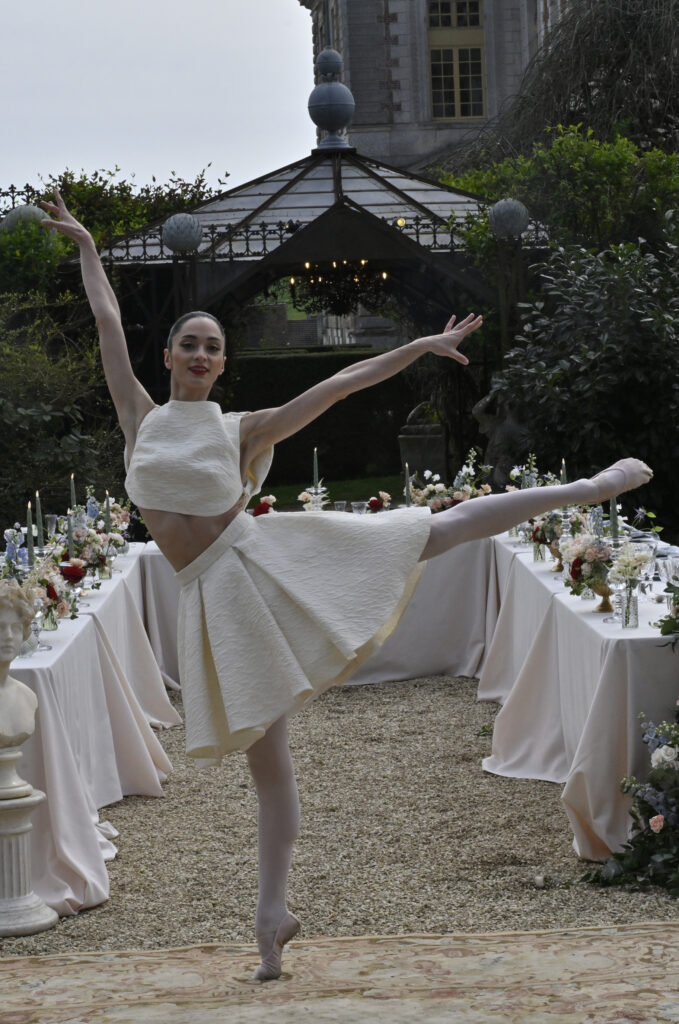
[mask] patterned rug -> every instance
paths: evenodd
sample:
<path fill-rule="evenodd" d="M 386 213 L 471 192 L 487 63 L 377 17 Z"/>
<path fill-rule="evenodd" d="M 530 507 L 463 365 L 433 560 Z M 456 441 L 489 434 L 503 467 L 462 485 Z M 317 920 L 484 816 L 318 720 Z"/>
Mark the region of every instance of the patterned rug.
<path fill-rule="evenodd" d="M 679 1022 L 679 923 L 652 923 L 617 927 L 526 933 L 495 933 L 483 935 L 420 935 L 303 940 L 290 944 L 285 961 L 286 972 L 279 981 L 263 984 L 250 981 L 255 959 L 252 947 L 218 944 L 163 951 L 93 953 L 0 960 L 0 1019 L 3 1024 L 243 1024 L 247 1022 L 362 1024 L 501 1024 L 628 1024 L 642 1022 Z"/>

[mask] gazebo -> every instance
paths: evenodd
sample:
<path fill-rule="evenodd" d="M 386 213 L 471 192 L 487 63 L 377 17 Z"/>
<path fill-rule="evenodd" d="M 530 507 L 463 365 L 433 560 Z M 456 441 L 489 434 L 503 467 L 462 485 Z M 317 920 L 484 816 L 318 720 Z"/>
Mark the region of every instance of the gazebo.
<path fill-rule="evenodd" d="M 145 324 L 142 351 L 161 346 L 169 322 L 191 307 L 218 311 L 223 316 L 242 307 L 277 281 L 288 277 L 292 286 L 317 297 L 319 306 L 341 313 L 367 291 L 388 291 L 407 307 L 429 308 L 434 322 L 446 317 L 460 292 L 493 303 L 497 296 L 456 249 L 456 229 L 470 213 L 479 213 L 483 203 L 479 198 L 361 156 L 346 141 L 344 130 L 352 118 L 354 103 L 350 92 L 339 80 L 343 60 L 337 52 L 327 48 L 318 56 L 317 69 L 319 82 L 309 98 L 309 114 L 321 130 L 322 139 L 310 155 L 228 191 L 191 211 L 117 240 L 101 255 L 115 269 L 129 320 L 137 318 Z"/>

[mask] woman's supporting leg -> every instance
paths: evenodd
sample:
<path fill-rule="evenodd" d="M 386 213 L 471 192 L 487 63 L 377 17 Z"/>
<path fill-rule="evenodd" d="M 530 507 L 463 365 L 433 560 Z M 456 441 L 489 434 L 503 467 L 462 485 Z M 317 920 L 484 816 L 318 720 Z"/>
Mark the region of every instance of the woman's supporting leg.
<path fill-rule="evenodd" d="M 283 717 L 272 725 L 264 736 L 250 747 L 246 752 L 258 799 L 259 887 L 256 921 L 256 932 L 261 955 L 265 957 L 270 951 L 277 930 L 286 917 L 287 911 L 286 897 L 287 883 L 294 843 L 299 831 L 300 807 L 294 767 L 288 743 L 287 718 Z"/>
<path fill-rule="evenodd" d="M 463 502 L 455 507 L 436 514 L 432 519 L 430 536 L 420 560 L 427 560 L 461 543 L 494 535 L 535 516 L 559 507 L 575 504 L 595 504 L 608 498 L 647 483 L 653 474 L 644 463 L 634 459 L 624 459 L 591 479 L 582 479 L 563 486 L 539 487 L 478 498 Z"/>

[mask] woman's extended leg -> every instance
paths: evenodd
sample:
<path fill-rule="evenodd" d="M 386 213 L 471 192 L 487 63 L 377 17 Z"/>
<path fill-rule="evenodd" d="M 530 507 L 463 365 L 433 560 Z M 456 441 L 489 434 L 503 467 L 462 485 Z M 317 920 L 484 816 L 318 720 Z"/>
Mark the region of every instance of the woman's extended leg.
<path fill-rule="evenodd" d="M 262 963 L 256 975 L 263 981 L 280 975 L 280 947 L 300 928 L 297 919 L 287 912 L 286 893 L 288 876 L 294 843 L 299 831 L 300 809 L 294 766 L 289 748 L 286 717 L 282 717 L 272 725 L 264 736 L 250 747 L 246 752 L 258 799 L 259 890 L 256 917 L 256 932 Z"/>
<path fill-rule="evenodd" d="M 648 483 L 653 473 L 644 463 L 634 459 L 624 459 L 590 479 L 582 479 L 563 486 L 539 487 L 469 500 L 433 516 L 430 535 L 421 557 L 425 560 L 436 556 L 456 545 L 500 533 L 525 520 L 559 507 L 575 504 L 595 504 L 612 496 Z"/>

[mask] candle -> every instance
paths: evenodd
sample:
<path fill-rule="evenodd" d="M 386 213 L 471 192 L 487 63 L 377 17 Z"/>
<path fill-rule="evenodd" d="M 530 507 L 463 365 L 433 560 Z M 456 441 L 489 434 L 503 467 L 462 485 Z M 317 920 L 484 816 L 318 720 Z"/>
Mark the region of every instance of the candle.
<path fill-rule="evenodd" d="M 410 484 L 409 467 L 407 461 L 405 464 L 405 499 L 406 507 L 409 507 L 411 503 Z"/>
<path fill-rule="evenodd" d="M 568 483 L 568 479 L 567 479 L 565 459 L 563 457 L 562 460 L 560 475 L 560 482 L 562 486 Z"/>
<path fill-rule="evenodd" d="M 69 559 L 73 556 L 74 552 L 73 547 L 73 540 L 72 523 L 71 508 L 69 508 L 67 512 L 67 535 L 68 555 Z"/>
<path fill-rule="evenodd" d="M 617 497 L 613 496 L 610 500 L 609 519 L 610 529 L 611 535 L 613 539 L 618 539 L 619 530 L 619 526 L 617 508 Z"/>
<path fill-rule="evenodd" d="M 104 522 L 104 528 L 106 533 L 111 533 L 111 527 L 110 502 L 109 493 L 110 492 L 106 491 L 105 507 Z"/>
<path fill-rule="evenodd" d="M 314 490 L 317 491 L 319 486 L 318 465 L 317 449 L 315 446 L 313 456 L 313 472 Z"/>
<path fill-rule="evenodd" d="M 33 527 L 31 506 L 31 502 L 29 500 L 27 508 L 27 535 L 26 542 L 29 566 L 33 566 L 34 562 L 34 550 Z"/>
<path fill-rule="evenodd" d="M 74 475 L 72 472 L 70 480 L 70 491 L 71 505 L 71 509 L 75 508 L 76 504 L 76 499 L 74 479 Z"/>
<path fill-rule="evenodd" d="M 43 524 L 40 499 L 38 490 L 35 494 L 36 502 L 35 508 L 36 512 L 37 538 L 38 548 L 40 549 L 44 548 L 44 539 Z"/>

